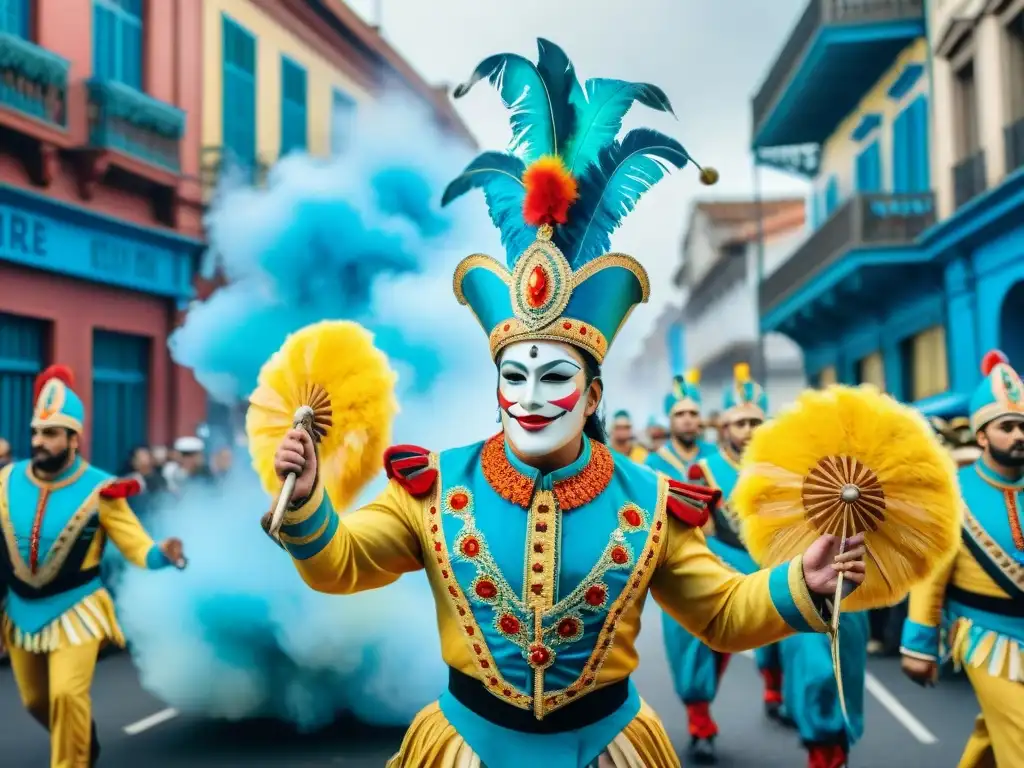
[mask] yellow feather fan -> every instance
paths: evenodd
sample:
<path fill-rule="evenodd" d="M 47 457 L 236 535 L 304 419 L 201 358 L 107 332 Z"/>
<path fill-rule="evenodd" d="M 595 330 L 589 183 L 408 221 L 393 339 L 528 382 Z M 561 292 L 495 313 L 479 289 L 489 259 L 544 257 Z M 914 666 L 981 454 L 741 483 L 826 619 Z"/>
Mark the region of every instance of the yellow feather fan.
<path fill-rule="evenodd" d="M 758 428 L 744 453 L 742 474 L 730 501 L 741 522 L 743 539 L 752 557 L 763 566 L 773 566 L 792 559 L 824 532 L 845 538 L 864 532 L 867 552 L 865 582 L 843 602 L 843 609 L 856 611 L 891 605 L 902 599 L 912 586 L 953 555 L 960 542 L 962 508 L 954 463 L 923 416 L 867 384 L 857 388 L 833 386 L 824 391 L 806 391 L 789 411 Z"/>
<path fill-rule="evenodd" d="M 357 323 L 346 321 L 326 321 L 306 327 L 289 336 L 279 351 L 261 369 L 256 390 L 251 394 L 246 425 L 252 464 L 266 492 L 275 497 L 282 489 L 273 467 L 275 453 L 284 435 L 294 426 L 298 410 L 308 407 L 313 412 L 306 426 L 316 441 L 320 477 L 335 508 L 345 510 L 380 470 L 382 455 L 389 445 L 392 422 L 398 409 L 395 393 L 396 376 L 383 353 L 374 346 L 372 334 Z"/>

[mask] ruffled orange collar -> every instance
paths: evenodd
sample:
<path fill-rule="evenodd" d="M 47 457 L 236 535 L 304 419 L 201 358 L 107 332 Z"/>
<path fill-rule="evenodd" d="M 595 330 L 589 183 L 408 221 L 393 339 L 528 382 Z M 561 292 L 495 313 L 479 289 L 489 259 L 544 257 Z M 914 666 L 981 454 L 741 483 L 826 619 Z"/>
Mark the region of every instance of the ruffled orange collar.
<path fill-rule="evenodd" d="M 544 476 L 539 471 L 516 462 L 519 466 L 514 465 L 507 453 L 504 435 L 500 433 L 486 441 L 481 454 L 481 463 L 484 476 L 494 491 L 504 499 L 525 509 L 529 508 L 538 484 L 549 486 L 556 498 L 560 510 L 564 512 L 586 505 L 599 496 L 609 485 L 614 471 L 614 460 L 606 446 L 585 437 L 584 451 L 579 460 L 569 467 Z"/>

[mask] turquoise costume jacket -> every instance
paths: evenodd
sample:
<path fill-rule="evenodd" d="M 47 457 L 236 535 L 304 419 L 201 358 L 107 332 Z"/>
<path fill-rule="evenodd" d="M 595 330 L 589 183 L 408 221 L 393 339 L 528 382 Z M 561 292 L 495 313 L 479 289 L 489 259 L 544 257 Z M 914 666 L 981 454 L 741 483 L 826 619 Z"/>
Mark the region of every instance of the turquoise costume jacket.
<path fill-rule="evenodd" d="M 721 491 L 723 500 L 712 516 L 708 539 L 709 548 L 729 565 L 742 573 L 751 573 L 759 568 L 750 556 L 741 540 L 739 524 L 729 506 L 729 499 L 739 479 L 739 463 L 723 450 L 697 463 L 708 485 Z"/>
<path fill-rule="evenodd" d="M 120 481 L 77 458 L 68 469 L 50 482 L 36 479 L 27 460 L 16 463 L 0 470 L 0 581 L 8 588 L 4 624 L 8 640 L 29 650 L 44 652 L 58 649 L 66 643 L 78 644 L 92 638 L 122 641 L 108 596 L 100 579 L 100 563 L 107 538 L 111 538 L 128 560 L 141 567 L 162 568 L 170 564 L 142 528 L 124 500 L 136 489 L 132 483 Z"/>
<path fill-rule="evenodd" d="M 679 453 L 673 441 L 669 440 L 658 451 L 650 453 L 645 462 L 646 466 L 681 482 L 691 482 L 688 476 L 689 469 L 692 464 L 715 455 L 718 451 L 717 447 L 712 443 L 702 440 L 698 440 L 695 446 L 698 450 L 693 458 L 688 460 Z"/>
<path fill-rule="evenodd" d="M 939 661 L 942 655 L 941 631 L 946 630 L 945 649 L 956 664 L 988 665 L 991 674 L 1024 683 L 1024 539 L 1022 515 L 1024 508 L 1024 479 L 1013 483 L 998 476 L 982 459 L 958 472 L 965 508 L 961 549 L 952 561 L 937 569 L 927 581 L 914 588 L 911 594 L 908 618 L 904 626 L 900 650 L 906 655 Z"/>
<path fill-rule="evenodd" d="M 375 502 L 339 519 L 321 485 L 307 502 L 287 515 L 280 538 L 306 582 L 320 591 L 349 593 L 388 584 L 402 573 L 425 567 L 436 599 L 444 660 L 453 670 L 453 684 L 438 702 L 445 718 L 490 768 L 532 763 L 566 768 L 589 764 L 637 716 L 642 704 L 628 678 L 637 663 L 636 643 L 643 604 L 648 590 L 676 620 L 713 645 L 729 649 L 751 648 L 799 631 L 822 631 L 824 626 L 803 583 L 800 559 L 744 579 L 725 568 L 706 549 L 700 527 L 713 494 L 686 488 L 584 438 L 583 452 L 574 464 L 546 475 L 520 462 L 500 437 L 435 455 L 409 445 L 391 449 L 385 465 L 392 482 Z M 510 725 L 521 714 L 538 721 L 615 685 L 623 691 L 622 703 L 597 723 L 561 733 L 537 734 Z M 501 728 L 458 692 L 469 677 L 492 704 L 505 706 Z"/>

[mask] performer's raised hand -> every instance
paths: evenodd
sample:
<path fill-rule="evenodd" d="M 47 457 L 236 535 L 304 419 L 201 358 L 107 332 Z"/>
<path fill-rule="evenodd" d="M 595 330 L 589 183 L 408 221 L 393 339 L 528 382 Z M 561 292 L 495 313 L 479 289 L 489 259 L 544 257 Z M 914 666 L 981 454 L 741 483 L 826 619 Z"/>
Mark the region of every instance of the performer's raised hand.
<path fill-rule="evenodd" d="M 821 536 L 810 545 L 803 556 L 803 569 L 805 582 L 812 593 L 827 597 L 833 597 L 840 572 L 844 575 L 844 585 L 849 584 L 848 591 L 844 589 L 844 597 L 851 592 L 864 581 L 866 569 L 864 559 L 866 551 L 863 533 L 847 539 L 843 548 L 840 537 L 825 534 Z"/>
<path fill-rule="evenodd" d="M 314 445 L 309 435 L 304 429 L 294 428 L 286 434 L 274 456 L 274 467 L 278 477 L 283 481 L 291 473 L 297 474 L 297 479 L 292 497 L 297 500 L 308 498 L 313 491 L 317 473 L 317 459 Z"/>
<path fill-rule="evenodd" d="M 161 552 L 168 561 L 176 567 L 183 570 L 188 563 L 184 555 L 183 542 L 177 538 L 168 538 L 159 544 L 159 548 Z"/>
<path fill-rule="evenodd" d="M 919 685 L 926 687 L 931 687 L 936 684 L 938 677 L 938 663 L 934 660 L 918 658 L 904 655 L 901 659 L 901 668 L 904 674 L 911 680 Z"/>

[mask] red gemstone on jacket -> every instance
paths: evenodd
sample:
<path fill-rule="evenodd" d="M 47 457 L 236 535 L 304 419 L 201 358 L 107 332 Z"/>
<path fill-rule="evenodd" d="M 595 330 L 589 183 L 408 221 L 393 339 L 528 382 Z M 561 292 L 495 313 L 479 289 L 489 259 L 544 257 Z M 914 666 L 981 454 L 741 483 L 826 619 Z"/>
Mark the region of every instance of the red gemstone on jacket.
<path fill-rule="evenodd" d="M 510 635 L 518 634 L 520 627 L 520 623 L 518 619 L 510 614 L 504 614 L 499 620 L 499 627 L 505 634 Z"/>
<path fill-rule="evenodd" d="M 468 496 L 464 493 L 459 492 L 452 495 L 449 501 L 450 506 L 454 511 L 459 511 L 465 508 L 468 504 Z"/>
<path fill-rule="evenodd" d="M 541 666 L 547 664 L 550 659 L 550 653 L 544 646 L 534 646 L 530 651 L 530 661 L 532 665 Z"/>
<path fill-rule="evenodd" d="M 481 599 L 491 599 L 497 595 L 497 587 L 492 581 L 485 579 L 480 579 L 475 586 L 475 592 Z"/>
<path fill-rule="evenodd" d="M 557 626 L 556 631 L 559 636 L 565 638 L 573 637 L 579 630 L 579 622 L 573 618 L 563 618 Z"/>
<path fill-rule="evenodd" d="M 538 308 L 544 304 L 548 295 L 548 278 L 546 273 L 542 266 L 536 265 L 531 271 L 527 284 L 527 299 L 531 307 Z"/>
<path fill-rule="evenodd" d="M 598 606 L 602 604 L 606 597 L 606 590 L 601 586 L 596 585 L 589 587 L 585 594 L 585 599 L 588 604 L 594 606 Z"/>
<path fill-rule="evenodd" d="M 639 527 L 642 521 L 640 514 L 635 508 L 630 507 L 625 510 L 623 517 L 628 524 L 633 527 Z"/>
<path fill-rule="evenodd" d="M 477 556 L 480 551 L 480 545 L 479 540 L 474 537 L 467 537 L 462 544 L 461 550 L 464 555 L 471 558 Z"/>
<path fill-rule="evenodd" d="M 629 559 L 627 551 L 622 546 L 615 546 L 611 551 L 610 555 L 613 562 L 619 565 L 625 564 Z"/>

